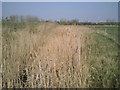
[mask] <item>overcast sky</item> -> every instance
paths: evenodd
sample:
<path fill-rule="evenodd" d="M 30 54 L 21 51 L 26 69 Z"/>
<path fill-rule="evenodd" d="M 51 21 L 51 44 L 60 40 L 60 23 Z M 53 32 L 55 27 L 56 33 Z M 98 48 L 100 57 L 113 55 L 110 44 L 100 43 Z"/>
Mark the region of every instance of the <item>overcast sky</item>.
<path fill-rule="evenodd" d="M 63 18 L 69 20 L 73 19 L 75 18 L 80 20 L 81 21 L 89 21 L 93 22 L 106 21 L 107 19 L 112 20 L 118 21 L 118 3 L 116 2 L 75 2 L 77 3 L 73 2 L 41 2 L 3 2 L 2 5 L 2 16 L 5 17 L 12 15 L 19 15 L 28 16 L 26 15 L 36 16 L 42 19 L 59 20 Z"/>

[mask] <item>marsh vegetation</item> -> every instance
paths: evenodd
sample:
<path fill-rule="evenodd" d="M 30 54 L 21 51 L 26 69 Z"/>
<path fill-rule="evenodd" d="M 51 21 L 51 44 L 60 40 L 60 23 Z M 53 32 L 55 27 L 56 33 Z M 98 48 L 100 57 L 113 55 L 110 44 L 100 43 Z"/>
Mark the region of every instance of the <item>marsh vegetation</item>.
<path fill-rule="evenodd" d="M 35 87 L 42 88 L 56 88 L 60 87 L 65 88 L 76 88 L 74 87 L 81 88 L 97 87 L 110 88 L 119 87 L 120 83 L 118 78 L 119 74 L 119 62 L 118 49 L 119 45 L 117 39 L 118 41 L 117 35 L 118 35 L 117 31 L 117 26 L 109 26 L 108 24 L 106 28 L 104 25 L 76 25 L 77 24 L 65 25 L 50 21 L 32 22 L 38 20 L 34 18 L 30 21 L 25 22 L 21 21 L 22 22 L 7 21 L 3 21 L 2 35 L 3 39 L 2 48 L 2 56 L 3 70 L 2 74 L 3 78 L 2 82 L 3 88 L 37 88 Z M 109 39 L 108 36 L 113 38 L 114 40 Z M 106 30 L 107 27 L 107 32 Z"/>

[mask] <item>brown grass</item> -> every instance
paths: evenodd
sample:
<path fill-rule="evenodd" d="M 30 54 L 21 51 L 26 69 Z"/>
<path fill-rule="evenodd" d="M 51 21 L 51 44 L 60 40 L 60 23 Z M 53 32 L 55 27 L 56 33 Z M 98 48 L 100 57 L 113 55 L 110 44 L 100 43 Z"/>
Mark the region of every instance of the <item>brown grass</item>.
<path fill-rule="evenodd" d="M 82 88 L 87 87 L 89 87 L 90 79 L 89 65 L 88 64 L 89 60 L 87 56 L 88 52 L 85 48 L 85 43 L 88 43 L 92 41 L 92 36 L 89 35 L 95 31 L 89 29 L 89 28 L 82 26 L 78 26 L 70 25 L 72 26 L 66 25 L 68 26 L 53 24 L 55 23 L 44 23 L 37 26 L 39 27 L 34 28 L 30 28 L 29 26 L 23 30 L 19 30 L 15 32 L 14 31 L 10 32 L 9 28 L 3 28 L 3 80 L 3 87 L 9 87 L 7 88 L 18 87 L 16 88 L 21 87 L 33 88 L 38 87 L 51 88 L 49 87 L 55 88 L 60 87 L 64 88 L 69 87 L 69 88 L 78 87 Z"/>

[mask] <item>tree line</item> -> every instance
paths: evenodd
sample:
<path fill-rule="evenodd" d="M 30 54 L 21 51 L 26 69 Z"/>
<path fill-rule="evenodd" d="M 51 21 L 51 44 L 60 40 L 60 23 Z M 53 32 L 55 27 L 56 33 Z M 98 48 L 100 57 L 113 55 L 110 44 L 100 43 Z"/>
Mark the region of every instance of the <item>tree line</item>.
<path fill-rule="evenodd" d="M 107 20 L 105 21 L 107 22 L 96 22 L 98 23 L 94 22 L 81 22 L 77 19 L 68 20 L 64 19 L 62 19 L 58 21 L 47 20 L 39 19 L 38 17 L 34 16 L 22 16 L 12 15 L 14 16 L 5 17 L 7 18 L 2 18 L 2 21 L 5 22 L 19 23 L 29 22 L 33 22 L 31 23 L 36 22 L 55 22 L 62 25 L 118 25 L 118 22 Z"/>

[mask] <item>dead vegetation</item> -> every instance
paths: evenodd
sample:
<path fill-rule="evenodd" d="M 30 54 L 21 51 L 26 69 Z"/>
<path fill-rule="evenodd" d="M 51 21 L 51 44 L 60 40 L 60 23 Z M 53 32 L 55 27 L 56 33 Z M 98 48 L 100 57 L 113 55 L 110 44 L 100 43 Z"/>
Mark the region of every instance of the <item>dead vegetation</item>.
<path fill-rule="evenodd" d="M 64 26 L 66 25 L 60 25 L 53 23 L 43 23 L 36 26 L 38 27 L 33 28 L 28 26 L 23 30 L 14 31 L 10 31 L 9 28 L 3 28 L 3 80 L 3 87 L 6 88 L 6 87 L 11 88 L 15 87 L 16 88 L 22 87 L 27 88 L 37 88 L 35 87 L 42 88 L 40 87 L 48 88 L 53 87 L 51 88 L 56 88 L 60 87 L 65 88 L 69 87 L 70 88 L 78 87 L 82 88 L 89 87 L 91 82 L 91 78 L 90 65 L 89 65 L 91 58 L 90 60 L 91 50 L 91 45 L 87 46 L 87 42 L 88 43 L 90 44 L 93 40 L 92 33 L 96 32 L 95 31 L 83 26 L 70 25 Z"/>

